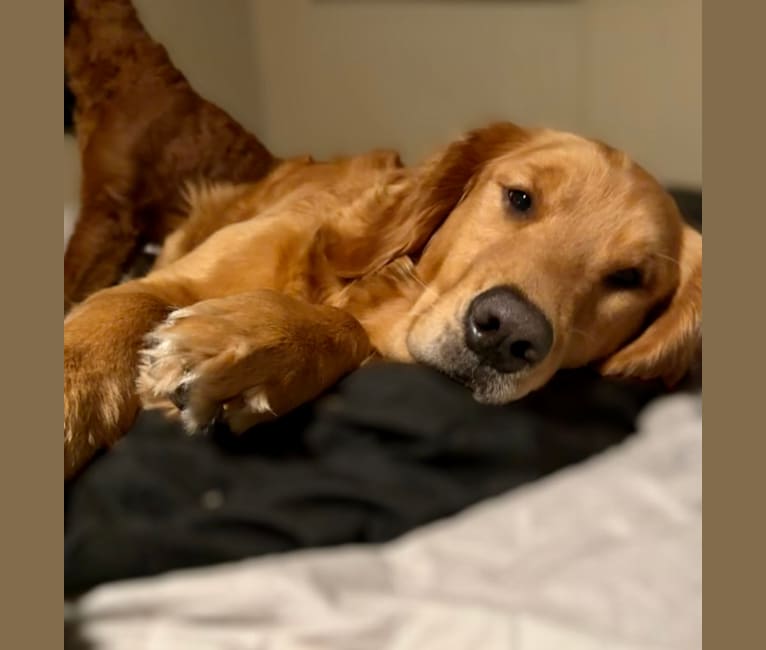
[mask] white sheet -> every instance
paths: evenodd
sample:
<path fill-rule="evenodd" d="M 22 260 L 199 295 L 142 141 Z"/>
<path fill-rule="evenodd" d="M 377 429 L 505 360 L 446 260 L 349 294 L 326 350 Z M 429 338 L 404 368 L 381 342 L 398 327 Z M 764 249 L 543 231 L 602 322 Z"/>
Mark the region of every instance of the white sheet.
<path fill-rule="evenodd" d="M 77 205 L 64 203 L 64 250 L 66 247 L 76 224 L 78 217 L 79 209 Z"/>
<path fill-rule="evenodd" d="M 77 607 L 84 635 L 99 647 L 117 650 L 543 650 L 693 650 L 701 647 L 701 397 L 680 395 L 653 402 L 641 417 L 639 433 L 628 442 L 592 460 L 482 504 L 385 545 L 346 547 L 298 552 L 104 586 L 88 594 Z"/>

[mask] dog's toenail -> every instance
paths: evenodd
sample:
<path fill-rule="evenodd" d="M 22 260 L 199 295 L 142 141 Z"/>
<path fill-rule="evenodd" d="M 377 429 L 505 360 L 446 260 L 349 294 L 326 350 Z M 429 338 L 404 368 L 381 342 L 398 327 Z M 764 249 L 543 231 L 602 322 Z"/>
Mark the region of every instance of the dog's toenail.
<path fill-rule="evenodd" d="M 180 410 L 184 410 L 188 404 L 190 388 L 189 382 L 183 382 L 176 387 L 176 388 L 169 396 L 170 401 Z"/>
<path fill-rule="evenodd" d="M 208 436 L 212 436 L 225 425 L 225 406 L 219 405 L 218 409 L 213 417 L 202 429 L 202 433 Z"/>

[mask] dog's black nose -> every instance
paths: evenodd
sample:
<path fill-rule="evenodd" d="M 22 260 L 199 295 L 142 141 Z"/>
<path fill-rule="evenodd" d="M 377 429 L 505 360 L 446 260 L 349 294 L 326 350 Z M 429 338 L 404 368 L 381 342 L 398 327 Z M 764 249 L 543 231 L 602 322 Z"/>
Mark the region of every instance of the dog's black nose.
<path fill-rule="evenodd" d="M 510 287 L 498 286 L 484 292 L 475 297 L 468 308 L 465 327 L 467 347 L 478 355 L 482 362 L 504 373 L 512 373 L 533 365 L 543 360 L 550 350 L 553 340 L 553 330 L 548 320 L 539 308 Z"/>

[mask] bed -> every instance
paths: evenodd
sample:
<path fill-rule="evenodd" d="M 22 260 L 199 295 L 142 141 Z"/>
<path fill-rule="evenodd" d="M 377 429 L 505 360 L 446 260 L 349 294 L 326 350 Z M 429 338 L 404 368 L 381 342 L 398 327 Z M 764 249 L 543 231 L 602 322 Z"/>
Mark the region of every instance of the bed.
<path fill-rule="evenodd" d="M 654 399 L 640 413 L 636 435 L 595 457 L 488 500 L 387 543 L 299 551 L 103 585 L 87 593 L 69 612 L 69 620 L 77 622 L 81 637 L 100 649 L 162 649 L 355 650 L 374 649 L 423 650 L 473 649 L 494 650 L 689 650 L 701 648 L 701 395 L 695 391 Z"/>

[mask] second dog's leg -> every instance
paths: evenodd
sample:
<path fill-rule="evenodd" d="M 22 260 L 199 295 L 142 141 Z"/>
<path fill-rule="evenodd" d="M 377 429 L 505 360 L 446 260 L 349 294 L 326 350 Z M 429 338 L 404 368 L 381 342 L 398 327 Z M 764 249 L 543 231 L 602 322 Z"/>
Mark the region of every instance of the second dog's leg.
<path fill-rule="evenodd" d="M 128 207 L 117 206 L 107 199 L 98 203 L 93 202 L 82 206 L 79 218 L 68 244 L 64 258 L 64 309 L 66 314 L 74 304 L 82 301 L 94 292 L 117 283 L 136 248 L 138 234 L 132 226 Z"/>

